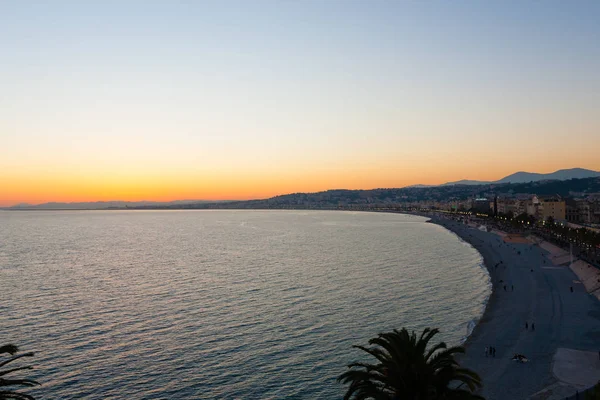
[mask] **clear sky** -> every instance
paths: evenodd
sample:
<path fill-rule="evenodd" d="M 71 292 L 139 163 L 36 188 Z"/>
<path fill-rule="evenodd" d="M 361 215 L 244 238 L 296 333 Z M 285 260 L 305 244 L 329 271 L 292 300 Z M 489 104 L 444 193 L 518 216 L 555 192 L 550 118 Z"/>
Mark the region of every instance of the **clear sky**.
<path fill-rule="evenodd" d="M 349 1 L 331 0 L 263 1 L 0 1 L 0 206 L 24 202 L 114 200 L 237 199 L 260 198 L 292 192 L 347 188 L 399 187 L 417 183 L 432 184 L 461 179 L 497 179 L 519 170 L 545 172 L 574 167 L 600 170 L 600 1 Z"/>

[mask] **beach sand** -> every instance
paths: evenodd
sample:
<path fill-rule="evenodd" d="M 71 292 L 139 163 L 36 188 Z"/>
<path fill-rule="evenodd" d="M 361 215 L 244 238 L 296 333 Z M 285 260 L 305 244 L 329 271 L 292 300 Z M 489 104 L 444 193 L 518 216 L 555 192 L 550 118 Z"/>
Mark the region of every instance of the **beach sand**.
<path fill-rule="evenodd" d="M 475 229 L 461 223 L 434 216 L 431 222 L 444 226 L 475 247 L 482 255 L 492 278 L 493 290 L 484 314 L 465 344 L 467 351 L 460 359 L 461 364 L 476 371 L 482 377 L 484 386 L 481 393 L 487 400 L 552 399 L 561 399 L 595 383 L 600 376 L 600 302 L 593 296 L 587 293 L 586 288 L 568 266 L 557 266 L 551 262 L 552 253 L 526 240 L 506 240 L 500 235 Z M 510 360 L 515 353 L 526 355 L 530 361 L 523 364 Z M 496 357 L 485 357 L 485 346 L 496 346 Z"/>

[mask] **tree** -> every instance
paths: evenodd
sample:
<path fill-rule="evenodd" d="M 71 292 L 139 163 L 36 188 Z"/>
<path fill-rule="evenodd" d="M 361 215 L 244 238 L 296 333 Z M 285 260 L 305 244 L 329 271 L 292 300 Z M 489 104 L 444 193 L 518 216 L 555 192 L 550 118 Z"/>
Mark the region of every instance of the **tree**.
<path fill-rule="evenodd" d="M 34 367 L 28 366 L 23 366 L 10 369 L 0 370 L 0 400 L 6 400 L 10 399 L 19 400 L 34 400 L 33 396 L 13 390 L 5 389 L 5 387 L 24 386 L 32 386 L 39 385 L 39 383 L 33 380 L 27 379 L 13 379 L 5 378 L 4 376 L 17 371 L 32 369 Z M 12 344 L 7 344 L 9 345 L 0 346 L 0 354 L 9 354 L 13 356 L 0 362 L 0 368 L 22 357 L 30 357 L 35 354 L 32 352 L 20 354 L 15 356 L 18 350 L 18 347 Z"/>
<path fill-rule="evenodd" d="M 364 351 L 377 359 L 377 364 L 357 362 L 349 364 L 346 372 L 339 376 L 338 381 L 350 385 L 344 397 L 345 400 L 379 399 L 435 400 L 454 400 L 484 399 L 480 396 L 472 393 L 482 386 L 480 377 L 474 372 L 465 368 L 461 368 L 454 358 L 455 354 L 464 353 L 464 347 L 448 347 L 442 342 L 427 349 L 428 343 L 440 330 L 426 328 L 418 338 L 414 331 L 410 335 L 404 327 L 403 330 L 380 334 L 368 342 L 373 347 L 353 346 Z"/>

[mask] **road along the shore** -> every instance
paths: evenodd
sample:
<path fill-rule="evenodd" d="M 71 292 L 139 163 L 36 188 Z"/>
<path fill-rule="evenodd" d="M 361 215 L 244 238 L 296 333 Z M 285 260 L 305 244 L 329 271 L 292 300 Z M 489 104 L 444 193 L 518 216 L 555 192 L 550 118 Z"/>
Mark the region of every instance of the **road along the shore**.
<path fill-rule="evenodd" d="M 454 220 L 434 216 L 430 221 L 445 227 L 473 246 L 480 252 L 491 275 L 493 290 L 484 314 L 465 344 L 467 351 L 460 359 L 461 364 L 476 371 L 482 377 L 484 385 L 481 394 L 488 400 L 515 400 L 532 398 L 557 399 L 572 395 L 600 378 L 600 302 L 588 293 L 575 274 L 566 266 L 556 266 L 550 262 L 547 251 L 534 244 L 521 240 L 512 242 L 494 233 L 479 230 Z M 526 364 L 512 361 L 513 354 L 523 354 L 530 360 Z M 495 357 L 485 356 L 486 345 L 496 347 Z M 597 355 L 595 361 L 590 362 L 590 354 Z M 562 349 L 580 350 L 580 352 L 569 352 Z M 582 358 L 578 358 L 577 354 L 583 354 Z"/>

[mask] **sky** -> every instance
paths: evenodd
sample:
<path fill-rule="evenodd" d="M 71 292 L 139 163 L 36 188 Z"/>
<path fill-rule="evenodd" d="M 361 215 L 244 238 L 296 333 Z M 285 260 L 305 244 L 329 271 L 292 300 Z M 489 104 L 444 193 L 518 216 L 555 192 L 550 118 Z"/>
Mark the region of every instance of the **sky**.
<path fill-rule="evenodd" d="M 0 1 L 0 206 L 55 201 L 218 199 L 251 199 L 295 192 L 310 192 L 337 188 L 362 189 L 440 183 L 462 179 L 495 180 L 517 171 L 546 172 L 575 167 L 600 169 L 600 1 L 353 1 L 349 0 L 241 1 Z"/>

